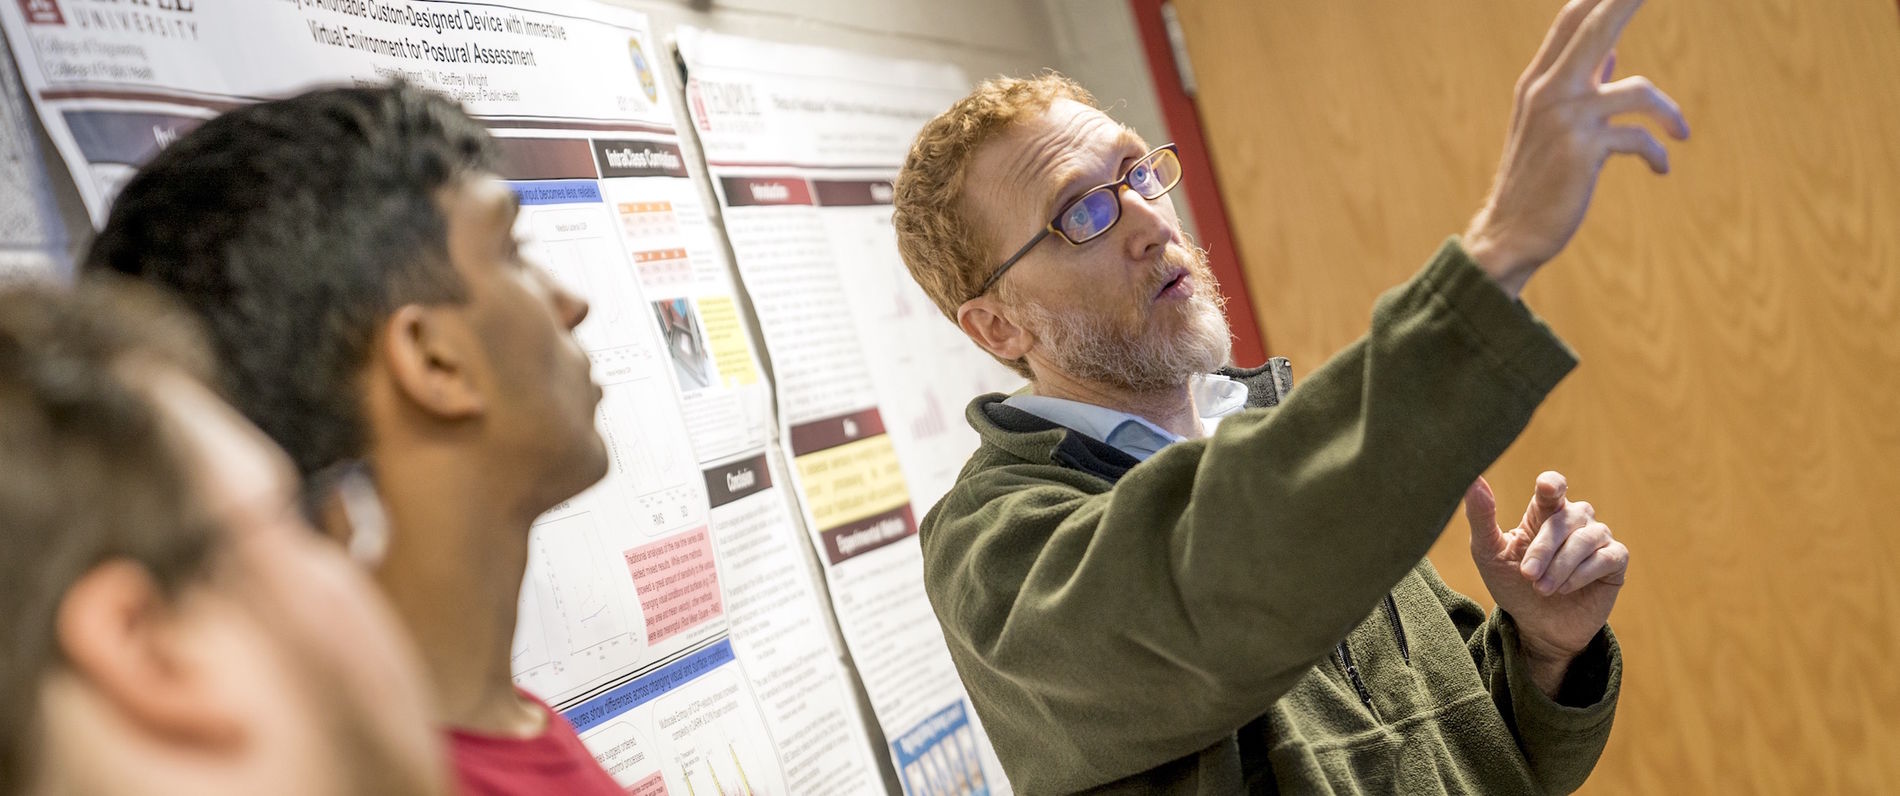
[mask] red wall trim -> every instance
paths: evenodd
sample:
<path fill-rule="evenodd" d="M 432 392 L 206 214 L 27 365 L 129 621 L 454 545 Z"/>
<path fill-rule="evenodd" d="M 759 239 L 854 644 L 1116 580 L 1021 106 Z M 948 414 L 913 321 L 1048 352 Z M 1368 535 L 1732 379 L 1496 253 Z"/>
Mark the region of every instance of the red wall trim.
<path fill-rule="evenodd" d="M 1210 262 L 1227 301 L 1226 312 L 1235 337 L 1233 353 L 1235 364 L 1252 367 L 1266 361 L 1266 340 L 1251 303 L 1244 272 L 1229 227 L 1229 220 L 1206 146 L 1194 99 L 1183 91 L 1174 63 L 1161 12 L 1163 0 L 1128 0 L 1141 38 L 1149 72 L 1167 125 L 1178 148 L 1184 167 L 1182 186 L 1187 191 L 1199 234 L 1198 241 L 1209 253 Z"/>

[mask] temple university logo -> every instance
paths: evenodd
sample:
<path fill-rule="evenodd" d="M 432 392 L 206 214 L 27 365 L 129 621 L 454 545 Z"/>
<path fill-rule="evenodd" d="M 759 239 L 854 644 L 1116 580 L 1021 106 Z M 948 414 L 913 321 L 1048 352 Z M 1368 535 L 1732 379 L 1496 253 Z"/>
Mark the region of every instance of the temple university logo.
<path fill-rule="evenodd" d="M 19 0 L 23 13 L 28 24 L 42 24 L 65 25 L 57 0 Z"/>

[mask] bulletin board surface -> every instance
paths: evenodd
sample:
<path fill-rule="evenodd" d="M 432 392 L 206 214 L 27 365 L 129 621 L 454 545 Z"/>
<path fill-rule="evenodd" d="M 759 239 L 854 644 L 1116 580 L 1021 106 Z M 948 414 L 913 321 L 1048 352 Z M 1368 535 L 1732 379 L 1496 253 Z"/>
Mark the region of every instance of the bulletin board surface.
<path fill-rule="evenodd" d="M 691 79 L 681 85 L 667 38 L 636 11 L 577 0 L 385 4 L 339 0 L 192 3 L 163 8 L 66 0 L 0 4 L 0 16 L 27 92 L 94 225 L 103 222 L 114 195 L 151 155 L 221 111 L 326 85 L 406 81 L 454 96 L 500 141 L 502 175 L 522 201 L 517 228 L 530 258 L 593 307 L 577 333 L 604 393 L 596 421 L 611 458 L 608 476 L 535 522 L 512 654 L 515 682 L 561 709 L 605 768 L 631 793 L 855 793 L 886 789 L 893 768 L 907 793 L 1008 793 L 922 595 L 915 522 L 945 491 L 977 440 L 961 419 L 962 404 L 978 392 L 1014 389 L 1020 381 L 965 342 L 902 271 L 890 229 L 890 183 L 917 127 L 969 87 L 956 68 L 678 30 Z M 749 129 L 731 114 L 743 93 L 758 111 Z M 732 87 L 708 104 L 711 84 Z"/>

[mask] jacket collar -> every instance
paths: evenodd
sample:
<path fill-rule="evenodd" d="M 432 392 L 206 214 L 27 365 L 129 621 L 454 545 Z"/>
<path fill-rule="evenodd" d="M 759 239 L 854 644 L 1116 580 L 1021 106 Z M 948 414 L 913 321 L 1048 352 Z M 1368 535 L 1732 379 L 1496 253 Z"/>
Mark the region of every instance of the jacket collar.
<path fill-rule="evenodd" d="M 993 393 L 976 398 L 966 410 L 966 418 L 986 444 L 1028 462 L 1049 462 L 1095 475 L 1111 482 L 1116 481 L 1139 462 L 1134 457 L 1085 434 L 1004 404 L 1005 394 Z M 1257 368 L 1243 369 L 1227 367 L 1217 373 L 1247 384 L 1247 408 L 1275 407 L 1292 388 L 1290 363 L 1285 358 L 1275 357 Z"/>

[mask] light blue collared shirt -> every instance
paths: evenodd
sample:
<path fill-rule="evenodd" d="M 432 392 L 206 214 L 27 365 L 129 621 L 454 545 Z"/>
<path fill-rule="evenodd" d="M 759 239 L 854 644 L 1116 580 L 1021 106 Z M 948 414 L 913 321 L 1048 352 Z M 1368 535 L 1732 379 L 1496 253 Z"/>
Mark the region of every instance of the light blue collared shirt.
<path fill-rule="evenodd" d="M 1005 404 L 1082 433 L 1141 460 L 1148 458 L 1165 446 L 1186 439 L 1136 415 L 1083 402 L 1021 393 L 1005 399 Z M 1191 377 L 1189 388 L 1205 434 L 1212 434 L 1221 419 L 1246 407 L 1247 385 L 1217 373 Z"/>

